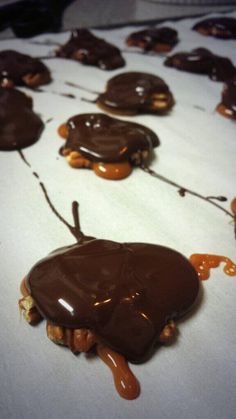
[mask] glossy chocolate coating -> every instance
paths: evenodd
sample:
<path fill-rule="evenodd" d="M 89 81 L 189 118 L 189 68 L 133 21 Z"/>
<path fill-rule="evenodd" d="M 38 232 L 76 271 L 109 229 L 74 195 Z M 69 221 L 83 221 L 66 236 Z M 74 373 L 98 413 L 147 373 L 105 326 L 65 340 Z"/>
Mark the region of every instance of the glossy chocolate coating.
<path fill-rule="evenodd" d="M 187 259 L 179 253 L 173 250 L 162 246 L 140 243 L 127 243 L 121 244 L 113 241 L 93 239 L 84 237 L 81 243 L 59 249 L 35 265 L 27 276 L 27 286 L 42 316 L 57 325 L 68 328 L 87 328 L 94 331 L 102 342 L 122 354 L 131 361 L 139 362 L 146 358 L 157 342 L 161 332 L 169 320 L 178 318 L 184 314 L 191 308 L 197 297 L 199 290 L 199 281 L 196 271 Z"/>
<path fill-rule="evenodd" d="M 0 150 L 10 151 L 11 150 L 18 150 L 30 146 L 38 140 L 44 126 L 42 120 L 32 111 L 32 99 L 28 97 L 23 93 L 14 89 L 0 88 Z"/>
<path fill-rule="evenodd" d="M 107 110 L 109 109 L 114 112 L 127 114 L 148 113 L 164 113 L 170 110 L 174 104 L 174 98 L 167 85 L 162 79 L 151 74 L 139 72 L 129 72 L 125 73 L 122 73 L 110 79 L 107 84 L 105 93 L 100 94 L 97 99 L 98 105 L 104 106 Z M 154 108 L 153 103 L 156 100 L 152 97 L 158 94 L 163 94 L 167 96 L 167 105 L 164 109 L 158 108 Z"/>
<path fill-rule="evenodd" d="M 102 39 L 98 38 L 86 29 L 79 29 L 73 32 L 72 32 L 70 40 L 65 44 L 56 52 L 57 56 L 64 58 L 69 58 L 74 59 L 88 65 L 96 66 L 104 70 L 110 70 L 125 66 L 125 62 L 118 48 Z"/>
<path fill-rule="evenodd" d="M 219 18 L 211 18 L 203 20 L 195 24 L 192 29 L 200 32 L 204 32 L 204 34 L 218 38 L 225 39 L 235 39 L 236 37 L 236 19 L 234 18 L 225 17 L 221 17 Z"/>
<path fill-rule="evenodd" d="M 146 51 L 155 50 L 156 46 L 160 44 L 169 45 L 167 46 L 173 47 L 177 44 L 178 40 L 178 35 L 177 31 L 173 29 L 168 27 L 164 27 L 158 28 L 151 28 L 135 32 L 129 35 L 126 41 L 128 45 L 138 46 Z"/>
<path fill-rule="evenodd" d="M 166 66 L 173 67 L 179 70 L 200 74 L 207 74 L 212 80 L 217 81 L 224 81 L 229 79 L 236 75 L 236 67 L 234 67 L 230 59 L 224 57 L 218 56 L 212 53 L 208 50 L 204 48 L 197 48 L 190 52 L 180 52 L 168 57 L 164 63 Z"/>
<path fill-rule="evenodd" d="M 227 109 L 231 111 L 235 118 L 236 116 L 236 77 L 234 77 L 234 78 L 228 81 L 227 82 L 224 86 L 222 94 L 222 98 L 221 102 L 225 107 Z"/>
<path fill-rule="evenodd" d="M 43 75 L 44 79 L 47 80 L 46 82 L 50 81 L 50 73 L 47 67 L 39 60 L 28 55 L 20 53 L 16 51 L 10 50 L 0 51 L 0 82 L 4 79 L 9 79 L 13 81 L 15 85 L 26 85 L 23 79 L 24 76 L 29 75 L 34 75 L 39 74 Z"/>
<path fill-rule="evenodd" d="M 132 154 L 140 150 L 147 150 L 151 152 L 152 148 L 159 145 L 159 140 L 153 131 L 139 124 L 119 120 L 100 113 L 86 114 L 77 115 L 69 119 L 67 123 L 69 130 L 69 135 L 67 140 L 65 146 L 73 151 L 78 151 L 83 156 L 92 161 L 97 162 L 110 163 L 125 161 L 129 160 Z"/>

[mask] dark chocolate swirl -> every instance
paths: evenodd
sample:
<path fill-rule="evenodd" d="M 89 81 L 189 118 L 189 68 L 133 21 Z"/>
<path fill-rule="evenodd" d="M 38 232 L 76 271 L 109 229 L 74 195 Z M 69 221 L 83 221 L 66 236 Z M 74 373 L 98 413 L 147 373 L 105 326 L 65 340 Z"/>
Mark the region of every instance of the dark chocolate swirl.
<path fill-rule="evenodd" d="M 136 152 L 145 150 L 150 151 L 155 147 L 159 145 L 159 140 L 155 133 L 146 127 L 139 124 L 126 121 L 119 120 L 100 113 L 93 114 L 83 114 L 74 116 L 68 120 L 67 125 L 69 129 L 68 138 L 65 145 L 65 149 L 69 149 L 73 151 L 78 151 L 81 155 L 94 162 L 111 162 L 111 163 L 129 160 L 132 154 Z"/>
<path fill-rule="evenodd" d="M 0 85 L 4 79 L 7 79 L 13 81 L 15 85 L 29 85 L 24 81 L 24 77 L 29 75 L 31 77 L 36 75 L 40 76 L 37 85 L 44 84 L 50 82 L 51 78 L 50 73 L 47 67 L 38 59 L 25 54 L 20 53 L 16 51 L 10 50 L 5 50 L 0 52 Z"/>
<path fill-rule="evenodd" d="M 153 113 L 160 114 L 168 112 L 174 106 L 174 100 L 173 96 L 164 80 L 157 76 L 151 74 L 139 72 L 129 72 L 125 73 L 122 73 L 110 79 L 107 84 L 106 91 L 98 96 L 97 101 L 98 106 L 108 111 L 115 113 L 133 115 L 139 113 Z"/>
<path fill-rule="evenodd" d="M 205 74 L 209 76 L 211 80 L 218 81 L 224 81 L 230 79 L 236 75 L 236 68 L 232 63 L 230 59 L 213 54 L 212 52 L 204 48 L 197 48 L 190 52 L 180 52 L 168 57 L 165 61 L 164 64 L 169 67 L 173 67 L 179 70 L 194 73 L 201 74 Z"/>
<path fill-rule="evenodd" d="M 0 88 L 0 150 L 10 151 L 11 150 L 18 150 L 22 148 L 30 146 L 38 140 L 43 129 L 43 123 L 39 117 L 33 112 L 32 107 L 33 109 L 32 99 L 21 92 L 14 89 Z"/>
<path fill-rule="evenodd" d="M 217 109 L 220 113 L 227 117 L 234 119 L 236 119 L 236 77 L 234 77 L 234 78 L 226 82 L 224 85 L 222 93 L 221 102 L 218 106 Z"/>
<path fill-rule="evenodd" d="M 68 328 L 86 328 L 94 331 L 102 342 L 122 354 L 129 360 L 137 362 L 144 360 L 157 342 L 161 332 L 168 321 L 178 318 L 183 315 L 191 308 L 197 297 L 199 290 L 199 282 L 197 273 L 188 260 L 181 254 L 173 250 L 162 246 L 140 243 L 129 243 L 121 244 L 113 241 L 84 238 L 80 243 L 57 250 L 34 266 L 27 277 L 27 285 L 38 309 L 43 316 L 54 324 Z"/>
<path fill-rule="evenodd" d="M 86 29 L 79 29 L 72 32 L 70 40 L 65 44 L 59 48 L 59 49 L 56 53 L 57 56 L 64 58 L 68 58 L 73 59 L 79 61 L 84 64 L 89 65 L 96 66 L 104 70 L 110 70 L 125 66 L 125 62 L 121 54 L 119 48 L 118 48 L 102 39 L 98 38 Z"/>

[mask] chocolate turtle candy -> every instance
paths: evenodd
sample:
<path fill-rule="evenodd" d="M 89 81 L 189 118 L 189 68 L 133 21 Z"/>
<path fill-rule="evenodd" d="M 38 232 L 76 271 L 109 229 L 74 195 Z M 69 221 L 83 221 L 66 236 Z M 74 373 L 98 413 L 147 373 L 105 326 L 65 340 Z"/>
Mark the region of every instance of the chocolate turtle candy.
<path fill-rule="evenodd" d="M 51 80 L 50 72 L 46 66 L 38 59 L 25 54 L 20 53 L 16 51 L 10 50 L 5 50 L 0 52 L 0 85 L 4 87 L 11 87 L 15 85 L 21 86 L 24 85 L 33 88 L 45 84 L 49 83 Z"/>
<path fill-rule="evenodd" d="M 39 116 L 34 113 L 32 107 L 33 109 L 32 99 L 21 92 L 14 89 L 0 87 L 0 150 L 10 151 L 11 150 L 18 150 L 22 148 L 27 147 L 35 143 L 40 137 L 44 125 Z"/>
<path fill-rule="evenodd" d="M 99 95 L 96 101 L 97 105 L 102 109 L 115 114 L 126 115 L 133 115 L 141 113 L 166 114 L 174 105 L 174 100 L 173 96 L 164 80 L 155 75 L 139 72 L 127 72 L 115 76 L 108 81 L 105 92 Z"/>
<path fill-rule="evenodd" d="M 135 123 L 116 119 L 100 113 L 86 114 L 77 115 L 71 118 L 59 128 L 59 134 L 66 139 L 65 145 L 62 149 L 62 153 L 72 167 L 85 167 L 93 169 L 96 174 L 107 179 L 121 179 L 129 175 L 132 170 L 132 166 L 139 165 L 150 157 L 153 148 L 159 145 L 159 139 L 153 131 L 142 125 Z"/>
<path fill-rule="evenodd" d="M 119 243 L 107 240 L 90 239 L 85 236 L 81 242 L 58 250 L 36 264 L 29 273 L 26 280 L 27 287 L 41 315 L 55 325 L 73 329 L 86 328 L 93 331 L 98 336 L 98 340 L 123 355 L 128 360 L 139 362 L 148 357 L 159 338 L 161 332 L 169 320 L 176 319 L 188 312 L 196 300 L 199 290 L 199 280 L 196 271 L 188 260 L 178 252 L 162 246 L 140 243 Z"/>
<path fill-rule="evenodd" d="M 218 18 L 211 18 L 205 19 L 195 24 L 192 29 L 202 34 L 202 35 L 211 36 L 218 38 L 225 39 L 236 39 L 236 20 L 235 18 L 225 17 L 222 17 Z"/>
<path fill-rule="evenodd" d="M 171 28 L 167 27 L 152 27 L 147 29 L 131 33 L 126 40 L 127 45 L 131 47 L 133 46 L 138 47 L 145 51 L 153 51 L 158 53 L 170 51 L 178 42 L 178 35 L 177 31 Z"/>
<path fill-rule="evenodd" d="M 224 81 L 229 79 L 236 75 L 236 68 L 228 58 L 219 56 L 214 54 L 210 51 L 204 48 L 197 48 L 190 52 L 180 52 L 168 57 L 165 61 L 164 64 L 169 67 L 173 67 L 179 70 L 199 74 L 205 74 L 209 76 L 211 80 L 218 81 Z"/>
<path fill-rule="evenodd" d="M 236 120 L 236 77 L 233 78 L 225 83 L 223 88 L 221 102 L 217 107 L 217 111 L 224 116 L 228 118 Z"/>
<path fill-rule="evenodd" d="M 102 39 L 98 38 L 86 29 L 79 29 L 72 32 L 71 37 L 67 43 L 63 45 L 56 51 L 56 55 L 59 57 L 72 59 L 80 62 L 84 64 L 98 67 L 104 70 L 110 70 L 125 66 L 125 62 L 121 54 L 119 48 L 118 48 Z"/>

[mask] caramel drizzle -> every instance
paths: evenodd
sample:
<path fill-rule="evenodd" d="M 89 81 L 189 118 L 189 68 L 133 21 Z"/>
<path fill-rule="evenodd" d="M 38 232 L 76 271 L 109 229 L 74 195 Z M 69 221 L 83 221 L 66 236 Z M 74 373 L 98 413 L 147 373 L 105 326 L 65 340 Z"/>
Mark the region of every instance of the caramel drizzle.
<path fill-rule="evenodd" d="M 236 276 L 236 265 L 232 260 L 227 257 L 223 256 L 206 254 L 192 254 L 189 259 L 191 263 L 196 270 L 198 274 L 200 280 L 205 280 L 209 278 L 210 274 L 210 270 L 211 268 L 215 268 L 219 266 L 221 262 L 225 262 L 225 265 L 223 269 L 224 273 L 229 276 Z"/>
<path fill-rule="evenodd" d="M 130 400 L 134 399 L 138 397 L 140 393 L 140 386 L 138 381 L 130 369 L 127 362 L 123 356 L 106 346 L 102 344 L 97 344 L 97 352 L 102 361 L 111 369 L 113 376 L 115 386 L 117 391 L 121 397 Z"/>

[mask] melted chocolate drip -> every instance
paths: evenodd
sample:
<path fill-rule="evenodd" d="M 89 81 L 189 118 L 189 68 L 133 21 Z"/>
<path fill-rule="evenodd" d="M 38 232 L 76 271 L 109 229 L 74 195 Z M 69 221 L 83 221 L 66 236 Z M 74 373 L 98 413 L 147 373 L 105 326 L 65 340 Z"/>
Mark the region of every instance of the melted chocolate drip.
<path fill-rule="evenodd" d="M 223 89 L 221 102 L 230 113 L 232 116 L 236 118 L 236 75 L 234 78 L 226 82 Z"/>
<path fill-rule="evenodd" d="M 85 114 L 77 115 L 69 119 L 67 123 L 69 130 L 69 135 L 64 148 L 74 151 L 78 151 L 83 156 L 95 162 L 117 162 L 129 160 L 132 154 L 138 151 L 146 150 L 151 152 L 152 148 L 159 145 L 159 140 L 153 131 L 139 124 L 120 120 L 110 117 L 104 114 L 96 113 L 98 114 Z"/>
<path fill-rule="evenodd" d="M 73 59 L 79 61 L 84 64 L 89 65 L 96 66 L 104 70 L 110 70 L 125 66 L 125 61 L 121 55 L 120 50 L 116 47 L 102 39 L 98 38 L 86 29 L 79 29 L 72 32 L 70 40 L 64 45 L 60 47 L 56 53 L 57 56 L 64 58 L 68 58 Z"/>
<path fill-rule="evenodd" d="M 99 95 L 97 99 L 97 104 L 112 112 L 127 114 L 148 113 L 164 113 L 170 110 L 174 103 L 174 99 L 166 83 L 160 78 L 151 74 L 138 72 L 126 72 L 118 75 L 110 79 L 107 84 L 106 92 Z M 162 94 L 167 98 L 166 106 L 163 108 L 155 106 L 155 101 L 159 100 L 155 97 Z"/>
<path fill-rule="evenodd" d="M 190 52 L 180 52 L 168 57 L 165 61 L 164 64 L 169 67 L 173 67 L 179 70 L 194 73 L 201 74 L 205 74 L 209 76 L 211 80 L 218 81 L 224 81 L 236 76 L 236 67 L 234 67 L 230 59 L 216 55 L 204 48 L 198 48 Z"/>
<path fill-rule="evenodd" d="M 87 328 L 94 331 L 102 342 L 122 354 L 128 359 L 137 362 L 141 361 L 149 355 L 151 350 L 156 343 L 163 328 L 169 320 L 178 318 L 184 314 L 191 308 L 197 297 L 199 289 L 199 281 L 196 271 L 185 257 L 173 250 L 162 246 L 140 243 L 126 243 L 122 244 L 107 240 L 101 240 L 88 238 L 81 243 L 59 249 L 35 265 L 30 272 L 27 278 L 27 285 L 39 311 L 43 316 L 53 323 L 68 328 Z"/>
<path fill-rule="evenodd" d="M 14 89 L 0 88 L 0 150 L 6 151 L 17 150 L 27 147 L 35 143 L 39 138 L 44 126 L 42 120 L 32 111 L 32 99 L 27 96 L 23 93 Z"/>
<path fill-rule="evenodd" d="M 175 46 L 178 42 L 178 35 L 177 31 L 173 29 L 168 27 L 164 27 L 158 28 L 151 28 L 135 32 L 129 35 L 126 42 L 129 46 L 137 46 L 141 48 L 146 51 L 154 51 L 162 45 L 167 45 L 169 48 L 169 50 Z"/>
<path fill-rule="evenodd" d="M 185 197 L 187 193 L 198 198 L 207 202 L 208 202 L 222 211 L 226 214 L 233 218 L 234 218 L 234 215 L 229 211 L 222 207 L 214 201 L 214 199 L 218 200 L 222 202 L 227 200 L 227 198 L 222 196 L 216 197 L 211 196 L 205 197 L 199 193 L 184 187 L 169 179 L 156 172 L 148 167 L 144 165 L 141 165 L 141 169 L 152 176 L 174 187 L 178 189 L 178 192 L 181 197 Z"/>
<path fill-rule="evenodd" d="M 38 74 L 43 75 L 44 81 L 42 84 L 48 83 L 50 80 L 50 73 L 48 69 L 42 62 L 37 59 L 25 54 L 20 53 L 16 51 L 10 50 L 5 50 L 0 52 L 0 84 L 2 79 L 8 79 L 13 81 L 15 85 L 27 85 L 23 79 L 24 76 L 29 75 L 34 75 Z"/>
<path fill-rule="evenodd" d="M 209 18 L 201 21 L 195 24 L 192 29 L 198 31 L 203 34 L 214 37 L 224 39 L 236 39 L 236 19 L 234 18 L 225 17 L 221 17 L 219 18 Z"/>

